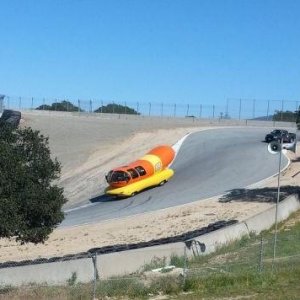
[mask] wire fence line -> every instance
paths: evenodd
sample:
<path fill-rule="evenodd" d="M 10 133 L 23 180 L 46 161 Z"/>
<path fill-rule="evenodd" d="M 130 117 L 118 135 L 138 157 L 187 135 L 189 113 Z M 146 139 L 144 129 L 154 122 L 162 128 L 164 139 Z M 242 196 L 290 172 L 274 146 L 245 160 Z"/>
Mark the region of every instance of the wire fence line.
<path fill-rule="evenodd" d="M 192 250 L 187 242 L 184 246 L 183 256 L 179 257 L 175 255 L 167 259 L 154 259 L 151 264 L 146 265 L 137 273 L 123 277 L 107 278 L 101 278 L 101 270 L 94 278 L 92 291 L 94 298 L 111 296 L 126 295 L 133 293 L 143 293 L 136 290 L 140 289 L 152 292 L 151 291 L 152 284 L 161 290 L 164 286 L 168 286 L 168 279 L 183 287 L 188 286 L 190 281 L 199 280 L 210 277 L 222 275 L 239 276 L 249 273 L 256 274 L 260 276 L 267 276 L 272 272 L 279 272 L 282 270 L 291 270 L 300 263 L 300 246 L 291 245 L 287 242 L 293 239 L 299 239 L 298 235 L 286 237 L 282 234 L 278 237 L 278 254 L 274 261 L 275 269 L 272 268 L 273 259 L 272 254 L 274 242 L 272 235 L 268 235 L 260 234 L 260 235 L 242 239 L 230 245 L 224 247 L 220 247 L 215 253 L 204 255 L 203 249 Z M 199 247 L 199 242 L 192 245 Z M 101 255 L 98 259 L 101 266 Z M 214 245 L 205 245 L 208 247 Z"/>
<path fill-rule="evenodd" d="M 234 98 L 228 98 L 226 101 L 226 112 L 231 113 L 236 118 L 240 119 L 244 118 L 246 111 L 247 115 L 247 118 L 253 118 L 251 119 L 264 116 L 267 120 L 271 120 L 273 115 L 277 112 L 289 111 L 293 112 L 299 109 L 300 100 L 272 100 L 256 99 Z"/>
<path fill-rule="evenodd" d="M 107 266 L 105 264 L 103 254 L 97 253 L 91 253 L 89 257 L 82 261 L 84 268 L 90 270 L 88 279 L 84 285 L 81 281 L 81 273 L 76 271 L 69 273 L 68 278 L 65 282 L 66 288 L 74 288 L 79 287 L 84 290 L 94 298 L 117 297 L 123 296 L 136 297 L 159 291 L 170 284 L 174 289 L 174 285 L 178 285 L 178 289 L 189 285 L 190 281 L 201 280 L 221 275 L 240 276 L 244 274 L 256 274 L 260 276 L 269 276 L 270 273 L 291 270 L 300 264 L 300 245 L 295 241 L 299 240 L 299 234 L 291 234 L 287 236 L 282 232 L 278 235 L 277 251 L 277 256 L 274 261 L 275 265 L 275 270 L 272 266 L 273 260 L 273 248 L 274 242 L 272 233 L 266 234 L 261 234 L 257 236 L 244 237 L 240 240 L 219 248 L 213 253 L 205 254 L 205 248 L 198 239 L 194 244 L 189 240 L 182 244 L 183 250 L 183 256 L 173 255 L 169 257 L 157 256 L 134 272 L 129 272 L 122 276 L 108 276 L 105 273 Z M 36 272 L 40 272 L 41 268 L 47 269 L 54 276 L 61 276 L 62 270 L 68 270 L 68 264 L 71 265 L 72 261 L 62 260 L 55 262 L 58 266 L 55 271 L 49 267 L 49 264 L 40 264 Z M 25 285 L 25 289 L 35 289 L 37 285 Z M 112 271 L 117 268 L 112 261 L 110 267 Z M 47 283 L 40 283 L 38 287 L 48 287 Z M 2 273 L 4 269 L 0 269 L 0 280 L 3 275 Z M 215 245 L 205 245 L 207 249 Z M 26 271 L 28 275 L 35 269 L 31 269 L 30 272 Z M 147 251 L 151 252 L 151 249 L 144 249 Z M 20 272 L 19 268 L 15 272 Z M 9 268 L 14 269 L 13 265 Z"/>
<path fill-rule="evenodd" d="M 108 104 L 115 104 L 120 106 L 121 111 L 115 112 L 125 114 L 129 113 L 128 109 L 133 109 L 135 113 L 147 116 L 176 117 L 214 118 L 229 119 L 253 119 L 262 117 L 266 120 L 272 120 L 272 116 L 279 111 L 295 111 L 299 109 L 300 100 L 273 100 L 234 98 L 227 98 L 225 104 L 209 104 L 200 102 L 196 103 L 180 102 L 182 103 L 173 103 L 161 101 L 162 102 L 136 101 L 138 102 L 128 101 L 100 100 L 94 99 L 87 100 L 81 99 L 55 99 L 32 97 L 3 96 L 2 101 L 0 96 L 0 113 L 3 108 L 24 110 L 28 109 L 32 110 L 36 109 L 47 110 L 50 105 L 52 110 L 59 110 L 58 102 L 66 101 L 65 111 L 74 111 L 74 107 L 79 112 L 84 112 L 91 113 L 96 111 L 101 112 Z M 70 107 L 67 106 L 70 102 Z"/>

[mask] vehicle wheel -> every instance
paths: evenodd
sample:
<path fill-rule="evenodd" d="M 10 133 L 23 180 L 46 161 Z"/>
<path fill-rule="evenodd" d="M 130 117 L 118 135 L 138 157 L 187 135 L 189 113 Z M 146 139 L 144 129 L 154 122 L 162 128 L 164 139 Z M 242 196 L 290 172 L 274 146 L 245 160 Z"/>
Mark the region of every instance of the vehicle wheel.
<path fill-rule="evenodd" d="M 163 186 L 167 181 L 168 180 L 164 180 L 160 182 L 159 185 L 159 186 Z"/>

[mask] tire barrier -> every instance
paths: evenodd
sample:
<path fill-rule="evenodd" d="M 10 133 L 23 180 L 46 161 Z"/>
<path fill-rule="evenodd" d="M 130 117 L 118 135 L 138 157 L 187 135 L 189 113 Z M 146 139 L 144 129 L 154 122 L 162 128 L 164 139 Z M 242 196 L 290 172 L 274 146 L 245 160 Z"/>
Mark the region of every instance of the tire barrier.
<path fill-rule="evenodd" d="M 247 188 L 234 189 L 226 193 L 226 194 L 219 198 L 219 202 L 224 203 L 235 201 L 255 202 L 266 203 L 276 203 L 277 199 L 277 195 L 278 189 L 277 187 L 265 187 L 261 188 L 257 188 L 245 189 Z M 293 186 L 287 185 L 281 187 L 280 192 L 280 197 L 279 201 L 282 201 L 291 195 L 297 195 L 300 199 L 300 190 L 299 186 Z"/>
<path fill-rule="evenodd" d="M 102 254 L 106 254 L 125 251 L 130 250 L 137 249 L 166 244 L 178 242 L 184 242 L 189 244 L 188 240 L 190 240 L 194 238 L 208 233 L 237 223 L 237 220 L 223 220 L 213 223 L 209 224 L 208 226 L 171 237 L 164 238 L 153 240 L 147 242 L 143 242 L 132 244 L 119 244 L 108 246 L 101 247 L 97 248 L 92 248 L 85 252 L 81 252 L 76 254 L 69 254 L 67 255 L 48 258 L 39 258 L 34 260 L 12 261 L 7 261 L 0 264 L 0 268 L 10 268 L 20 266 L 32 265 L 49 263 L 61 261 L 67 261 L 85 258 L 90 258 L 96 255 Z"/>
<path fill-rule="evenodd" d="M 21 119 L 21 112 L 12 110 L 4 110 L 4 111 L 0 118 L 0 126 L 1 124 L 1 123 L 6 124 L 8 124 L 14 127 L 18 127 Z"/>

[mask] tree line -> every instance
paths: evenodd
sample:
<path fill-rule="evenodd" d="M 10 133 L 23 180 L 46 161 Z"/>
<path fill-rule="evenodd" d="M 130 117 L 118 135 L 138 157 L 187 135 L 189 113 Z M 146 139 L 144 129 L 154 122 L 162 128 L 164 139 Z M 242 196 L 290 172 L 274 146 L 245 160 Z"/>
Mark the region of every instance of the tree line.
<path fill-rule="evenodd" d="M 50 105 L 44 104 L 40 106 L 37 107 L 36 110 L 43 110 L 58 111 L 79 112 L 84 112 L 84 110 L 79 107 L 68 101 L 65 100 L 60 102 L 55 102 Z M 112 103 L 113 104 L 104 105 L 99 107 L 92 112 L 99 113 L 107 113 L 126 114 L 130 114 L 137 115 L 141 114 L 136 111 L 136 110 L 125 105 L 116 104 Z"/>

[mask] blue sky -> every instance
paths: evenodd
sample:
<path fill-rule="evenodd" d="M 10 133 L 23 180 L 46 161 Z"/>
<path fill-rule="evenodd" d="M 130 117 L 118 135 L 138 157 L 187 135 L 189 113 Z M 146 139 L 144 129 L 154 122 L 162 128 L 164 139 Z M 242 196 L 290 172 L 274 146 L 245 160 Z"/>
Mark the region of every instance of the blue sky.
<path fill-rule="evenodd" d="M 0 0 L 0 35 L 1 39 L 0 56 L 0 93 L 13 96 L 82 99 L 111 99 L 115 101 L 196 104 L 225 104 L 227 98 L 284 99 L 295 101 L 300 99 L 300 1 L 262 0 L 258 1 L 230 0 L 217 1 L 213 0 L 125 0 L 121 1 L 61 0 L 22 0 Z"/>

